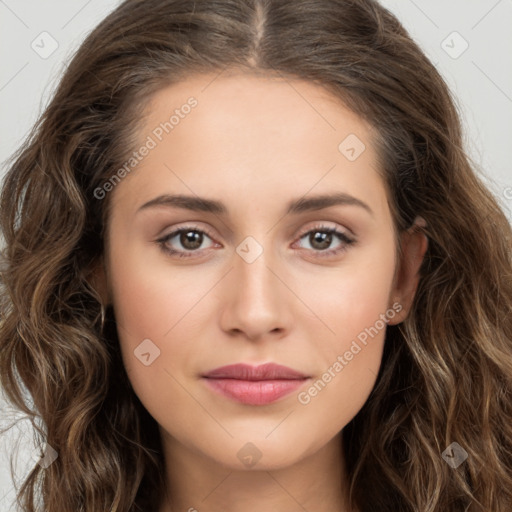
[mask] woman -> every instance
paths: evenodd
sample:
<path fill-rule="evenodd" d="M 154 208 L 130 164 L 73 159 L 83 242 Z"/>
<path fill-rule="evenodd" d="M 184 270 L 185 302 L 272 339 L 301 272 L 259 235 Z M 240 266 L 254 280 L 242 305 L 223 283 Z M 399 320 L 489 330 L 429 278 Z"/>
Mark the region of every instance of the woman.
<path fill-rule="evenodd" d="M 511 228 L 491 194 L 477 178 L 462 147 L 460 122 L 445 82 L 396 19 L 374 0 L 233 1 L 127 0 L 89 35 L 67 68 L 55 96 L 7 174 L 1 197 L 1 227 L 5 238 L 0 362 L 2 385 L 14 405 L 41 421 L 42 456 L 19 493 L 26 511 L 36 510 L 38 481 L 45 511 L 301 511 L 509 511 L 512 504 L 512 331 Z M 23 385 L 33 398 L 33 411 L 23 394 Z"/>

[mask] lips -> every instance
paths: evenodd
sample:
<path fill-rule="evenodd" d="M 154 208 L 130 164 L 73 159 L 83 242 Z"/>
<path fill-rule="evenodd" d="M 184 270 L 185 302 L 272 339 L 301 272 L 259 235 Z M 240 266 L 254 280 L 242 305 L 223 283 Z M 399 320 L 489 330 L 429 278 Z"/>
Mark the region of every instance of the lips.
<path fill-rule="evenodd" d="M 272 363 L 268 363 L 256 367 L 244 364 L 229 365 L 217 368 L 207 373 L 202 376 L 207 386 L 217 393 L 241 403 L 251 405 L 264 405 L 274 402 L 302 386 L 310 377 L 288 367 Z"/>
<path fill-rule="evenodd" d="M 299 372 L 287 367 L 272 363 L 268 363 L 256 367 L 244 364 L 237 364 L 220 367 L 213 370 L 203 376 L 207 378 L 219 378 L 234 379 L 252 381 L 275 380 L 295 380 L 307 378 L 307 376 Z"/>

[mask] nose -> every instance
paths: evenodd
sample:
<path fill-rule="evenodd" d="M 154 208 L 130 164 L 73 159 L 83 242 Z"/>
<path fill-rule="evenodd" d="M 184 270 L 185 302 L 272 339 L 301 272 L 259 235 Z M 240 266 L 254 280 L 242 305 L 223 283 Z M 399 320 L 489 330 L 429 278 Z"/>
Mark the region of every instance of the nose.
<path fill-rule="evenodd" d="M 221 328 L 232 336 L 238 335 L 243 336 L 252 341 L 262 340 L 269 337 L 282 338 L 289 332 L 293 316 L 291 309 L 291 301 L 293 294 L 287 286 L 285 277 L 278 267 L 275 260 L 271 261 L 269 257 L 270 251 L 265 250 L 258 258 L 250 263 L 246 261 L 235 252 L 233 259 L 233 267 L 224 280 L 222 296 L 223 300 L 220 318 Z"/>

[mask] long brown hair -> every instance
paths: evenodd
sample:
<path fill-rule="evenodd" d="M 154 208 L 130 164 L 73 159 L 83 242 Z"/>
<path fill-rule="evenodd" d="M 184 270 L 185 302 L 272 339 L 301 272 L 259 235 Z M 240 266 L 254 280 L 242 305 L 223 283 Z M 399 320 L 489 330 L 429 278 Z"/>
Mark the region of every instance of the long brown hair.
<path fill-rule="evenodd" d="M 18 497 L 27 512 L 35 512 L 40 490 L 45 512 L 155 511 L 163 492 L 164 463 L 156 423 L 134 394 L 121 362 L 113 312 L 109 310 L 102 330 L 100 296 L 91 284 L 91 272 L 101 259 L 110 196 L 99 200 L 93 192 L 117 171 L 132 150 L 144 106 L 156 90 L 196 72 L 221 71 L 228 68 L 309 80 L 324 86 L 376 129 L 376 144 L 397 232 L 407 229 L 418 215 L 424 218 L 429 245 L 411 314 L 400 326 L 388 327 L 383 361 L 377 383 L 367 403 L 343 432 L 352 500 L 363 512 L 432 512 L 461 511 L 510 512 L 512 506 L 512 302 L 511 227 L 492 195 L 483 185 L 462 146 L 461 127 L 453 99 L 442 77 L 393 15 L 374 0 L 126 0 L 88 36 L 68 66 L 52 100 L 25 143 L 14 156 L 2 188 L 0 221 L 5 243 L 1 276 L 0 380 L 11 403 L 40 421 L 39 434 L 59 455 L 47 469 L 37 464 L 22 485 Z M 441 455 L 453 441 L 463 447 L 469 457 L 455 469 Z M 34 399 L 32 407 L 23 388 Z"/>

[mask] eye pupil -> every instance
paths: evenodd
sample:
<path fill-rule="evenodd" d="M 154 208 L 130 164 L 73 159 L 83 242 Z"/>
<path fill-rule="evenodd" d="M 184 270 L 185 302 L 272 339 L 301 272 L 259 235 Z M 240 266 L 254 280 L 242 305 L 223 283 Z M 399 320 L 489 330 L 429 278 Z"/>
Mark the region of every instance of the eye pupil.
<path fill-rule="evenodd" d="M 202 234 L 198 232 L 194 231 L 185 231 L 181 233 L 180 240 L 180 244 L 187 249 L 193 250 L 200 247 L 202 243 Z"/>
<path fill-rule="evenodd" d="M 190 257 L 194 254 L 201 254 L 201 247 L 204 241 L 205 236 L 209 238 L 208 234 L 200 229 L 189 227 L 184 227 L 167 235 L 158 242 L 164 252 L 169 253 L 174 256 L 185 257 Z M 311 246 L 309 250 L 315 251 L 319 257 L 322 252 L 322 256 L 338 254 L 348 246 L 354 242 L 342 233 L 335 229 L 322 226 L 303 234 L 301 240 L 307 238 Z M 333 236 L 339 238 L 341 245 L 339 249 L 329 250 L 333 241 Z M 170 248 L 175 244 L 181 245 L 181 249 L 174 249 Z M 177 239 L 174 243 L 171 240 Z"/>
<path fill-rule="evenodd" d="M 318 231 L 310 234 L 310 242 L 312 246 L 318 249 L 322 250 L 327 248 L 331 245 L 332 239 L 332 233 L 327 233 Z M 316 245 L 318 241 L 320 246 Z"/>

